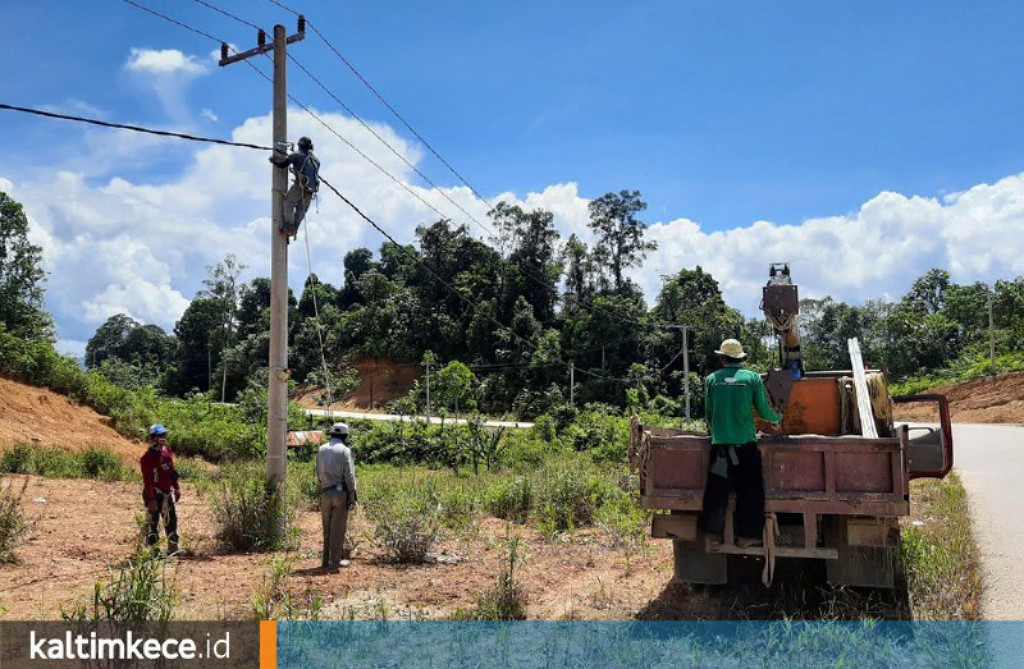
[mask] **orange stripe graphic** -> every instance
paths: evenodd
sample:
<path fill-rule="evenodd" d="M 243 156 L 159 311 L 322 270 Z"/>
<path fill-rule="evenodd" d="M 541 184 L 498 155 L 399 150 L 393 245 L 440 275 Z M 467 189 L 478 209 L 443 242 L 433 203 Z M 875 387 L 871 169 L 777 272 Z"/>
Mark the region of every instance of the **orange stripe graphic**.
<path fill-rule="evenodd" d="M 275 620 L 261 620 L 259 624 L 259 669 L 277 669 L 276 655 L 277 647 L 277 632 Z"/>

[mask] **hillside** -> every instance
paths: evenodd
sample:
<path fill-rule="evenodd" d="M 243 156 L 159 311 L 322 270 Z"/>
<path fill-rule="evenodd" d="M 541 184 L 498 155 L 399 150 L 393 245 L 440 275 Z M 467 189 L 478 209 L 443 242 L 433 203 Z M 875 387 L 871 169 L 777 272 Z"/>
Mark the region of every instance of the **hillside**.
<path fill-rule="evenodd" d="M 924 392 L 931 394 L 941 394 L 946 396 L 950 403 L 951 418 L 954 422 L 973 423 L 1001 423 L 1024 424 L 1024 373 L 1019 372 L 990 378 L 982 378 L 962 383 L 943 385 Z M 930 420 L 930 412 L 900 407 L 896 412 L 896 418 L 903 420 Z"/>
<path fill-rule="evenodd" d="M 104 447 L 116 453 L 128 462 L 135 462 L 143 451 L 143 445 L 119 434 L 109 424 L 109 419 L 90 408 L 76 403 L 64 396 L 49 390 L 0 378 L 0 452 L 18 443 L 42 446 L 58 446 L 72 452 L 82 451 L 91 446 Z"/>

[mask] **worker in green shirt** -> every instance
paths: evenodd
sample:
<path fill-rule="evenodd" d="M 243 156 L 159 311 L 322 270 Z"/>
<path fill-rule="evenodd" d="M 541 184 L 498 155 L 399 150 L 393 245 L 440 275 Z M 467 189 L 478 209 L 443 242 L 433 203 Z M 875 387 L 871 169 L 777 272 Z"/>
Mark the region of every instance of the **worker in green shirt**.
<path fill-rule="evenodd" d="M 754 411 L 763 419 L 777 425 L 783 418 L 770 407 L 761 375 L 742 368 L 742 361 L 746 356 L 740 341 L 726 338 L 716 352 L 720 357 L 722 368 L 706 377 L 704 385 L 706 414 L 712 448 L 708 478 L 703 501 L 702 525 L 712 544 L 721 544 L 724 529 L 730 485 L 734 483 L 736 492 L 736 509 L 734 524 L 737 547 L 761 546 L 764 526 L 764 490 L 761 455 L 757 447 Z"/>

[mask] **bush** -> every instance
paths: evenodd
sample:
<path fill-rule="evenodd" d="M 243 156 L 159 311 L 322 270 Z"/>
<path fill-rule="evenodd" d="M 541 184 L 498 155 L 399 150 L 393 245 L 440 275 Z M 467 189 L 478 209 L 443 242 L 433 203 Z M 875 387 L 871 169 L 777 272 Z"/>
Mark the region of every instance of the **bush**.
<path fill-rule="evenodd" d="M 0 470 L 10 473 L 25 474 L 32 473 L 33 459 L 33 449 L 26 444 L 19 443 L 15 445 L 0 456 Z"/>
<path fill-rule="evenodd" d="M 128 474 L 127 469 L 119 457 L 109 450 L 96 447 L 90 447 L 79 455 L 83 472 L 88 478 L 96 478 L 108 481 L 123 480 Z"/>
<path fill-rule="evenodd" d="M 434 499 L 434 494 L 423 486 L 398 485 L 391 489 L 391 494 L 368 501 L 365 506 L 368 516 L 376 523 L 375 538 L 384 550 L 388 560 L 398 563 L 425 563 L 429 552 L 441 534 L 441 507 Z"/>
<path fill-rule="evenodd" d="M 595 518 L 596 512 L 614 485 L 606 481 L 591 467 L 587 467 L 567 461 L 556 465 L 551 473 L 542 479 L 538 505 L 542 512 L 545 528 L 549 532 L 571 530 L 577 527 L 591 525 Z"/>
<path fill-rule="evenodd" d="M 282 514 L 287 514 L 283 522 L 289 527 L 292 515 L 291 508 L 283 509 L 280 491 L 270 492 L 263 470 L 257 465 L 250 464 L 227 467 L 221 472 L 218 489 L 212 501 L 213 515 L 218 526 L 217 537 L 227 548 L 239 551 L 272 551 L 286 547 L 288 541 L 275 533 Z"/>
<path fill-rule="evenodd" d="M 29 480 L 24 479 L 20 490 L 14 491 L 15 484 L 11 482 L 0 487 L 0 564 L 14 561 L 14 549 L 21 543 L 30 528 L 25 518 L 22 506 L 22 499 Z"/>
<path fill-rule="evenodd" d="M 527 478 L 519 476 L 511 480 L 501 481 L 491 486 L 486 493 L 486 503 L 488 511 L 496 517 L 522 523 L 526 521 L 532 508 L 534 500 L 534 490 L 532 482 Z"/>
<path fill-rule="evenodd" d="M 31 471 L 35 474 L 46 477 L 57 478 L 80 478 L 83 472 L 81 459 L 74 454 L 55 448 L 46 448 L 44 449 L 33 449 Z"/>

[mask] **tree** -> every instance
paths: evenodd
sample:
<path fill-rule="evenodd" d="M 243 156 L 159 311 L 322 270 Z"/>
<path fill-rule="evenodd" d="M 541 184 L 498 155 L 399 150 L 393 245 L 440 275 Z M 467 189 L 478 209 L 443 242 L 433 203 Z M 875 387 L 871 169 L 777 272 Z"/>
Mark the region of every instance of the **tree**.
<path fill-rule="evenodd" d="M 657 249 L 657 242 L 643 240 L 645 229 L 644 224 L 636 219 L 636 214 L 646 209 L 647 205 L 641 200 L 639 191 L 622 190 L 618 194 L 609 193 L 589 203 L 590 227 L 598 237 L 595 248 L 595 256 L 600 264 L 609 267 L 612 275 L 614 291 L 620 292 L 623 286 L 622 273 L 624 269 L 640 264 L 649 252 Z"/>
<path fill-rule="evenodd" d="M 44 294 L 43 283 L 47 274 L 42 267 L 42 249 L 28 241 L 28 221 L 21 204 L 0 191 L 0 327 L 20 338 L 32 341 L 52 341 L 54 336 L 52 318 L 43 310 Z"/>
<path fill-rule="evenodd" d="M 572 312 L 577 306 L 581 300 L 588 300 L 596 290 L 597 278 L 596 264 L 585 243 L 573 233 L 563 248 L 561 257 L 565 272 L 565 297 L 563 301 L 566 311 Z"/>
<path fill-rule="evenodd" d="M 216 341 L 221 367 L 221 402 L 225 401 L 227 388 L 227 367 L 222 352 L 233 344 L 237 321 L 237 313 L 240 307 L 240 293 L 237 280 L 240 275 L 247 267 L 232 254 L 228 254 L 222 262 L 214 266 L 207 266 L 208 276 L 203 282 L 205 288 L 198 293 L 198 298 L 212 300 L 220 306 L 221 314 L 221 323 Z"/>
<path fill-rule="evenodd" d="M 544 325 L 553 322 L 558 294 L 557 283 L 561 273 L 561 267 L 556 259 L 558 234 L 553 225 L 553 214 L 543 210 L 525 211 L 517 206 L 501 202 L 489 214 L 496 226 L 509 240 L 511 250 L 507 262 L 510 271 L 505 274 L 510 278 L 504 286 L 506 313 L 509 305 L 513 305 L 518 298 L 523 297 L 532 306 L 535 317 Z"/>
<path fill-rule="evenodd" d="M 124 314 L 115 314 L 107 319 L 97 330 L 87 343 L 85 351 L 85 366 L 90 369 L 99 367 L 106 360 L 110 358 L 118 358 L 124 360 L 123 356 L 124 346 L 129 334 L 142 325 L 138 321 Z"/>

